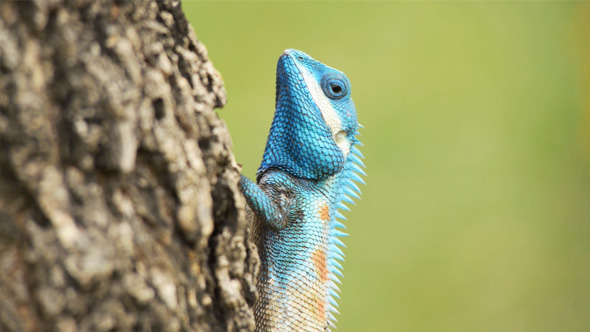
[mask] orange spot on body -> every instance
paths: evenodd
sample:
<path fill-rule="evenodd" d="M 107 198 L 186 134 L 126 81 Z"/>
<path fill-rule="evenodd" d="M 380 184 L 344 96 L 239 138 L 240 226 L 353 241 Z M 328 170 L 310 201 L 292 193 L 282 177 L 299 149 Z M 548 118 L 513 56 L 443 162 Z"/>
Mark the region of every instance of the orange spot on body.
<path fill-rule="evenodd" d="M 326 254 L 323 250 L 319 249 L 313 253 L 312 258 L 314 264 L 319 277 L 319 278 L 323 284 L 324 283 L 328 280 L 328 276 L 327 263 Z"/>
<path fill-rule="evenodd" d="M 325 322 L 326 317 L 325 314 L 325 298 L 317 297 L 316 300 L 317 311 L 318 319 L 321 323 Z"/>
<path fill-rule="evenodd" d="M 321 220 L 323 220 L 325 222 L 329 222 L 330 220 L 330 215 L 329 206 L 328 208 L 327 204 L 322 204 L 319 209 L 319 213 Z"/>

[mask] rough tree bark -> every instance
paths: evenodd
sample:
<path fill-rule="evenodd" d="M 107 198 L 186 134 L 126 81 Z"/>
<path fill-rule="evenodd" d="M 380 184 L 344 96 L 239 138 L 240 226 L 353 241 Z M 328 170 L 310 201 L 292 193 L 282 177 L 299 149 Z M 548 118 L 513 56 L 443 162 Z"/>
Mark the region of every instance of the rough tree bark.
<path fill-rule="evenodd" d="M 237 185 L 239 172 L 230 150 L 231 143 L 228 131 L 213 109 L 224 105 L 226 98 L 222 81 L 180 9 L 180 2 L 64 0 L 24 2 L 0 1 L 0 331 L 221 331 L 252 330 L 254 325 L 251 307 L 255 298 L 255 276 L 257 256 L 246 240 L 244 202 Z"/>

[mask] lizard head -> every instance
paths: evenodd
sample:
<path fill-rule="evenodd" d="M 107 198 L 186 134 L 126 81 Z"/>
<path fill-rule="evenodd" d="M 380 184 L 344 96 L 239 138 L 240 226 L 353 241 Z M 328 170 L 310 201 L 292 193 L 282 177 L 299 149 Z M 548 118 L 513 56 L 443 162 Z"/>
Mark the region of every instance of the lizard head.
<path fill-rule="evenodd" d="M 297 177 L 315 180 L 324 179 L 342 170 L 355 139 L 358 128 L 356 111 L 351 96 L 350 82 L 344 74 L 317 61 L 301 51 L 289 49 L 282 54 L 278 61 L 276 79 L 276 110 L 261 165 L 258 171 L 259 178 L 269 168 L 277 168 Z"/>

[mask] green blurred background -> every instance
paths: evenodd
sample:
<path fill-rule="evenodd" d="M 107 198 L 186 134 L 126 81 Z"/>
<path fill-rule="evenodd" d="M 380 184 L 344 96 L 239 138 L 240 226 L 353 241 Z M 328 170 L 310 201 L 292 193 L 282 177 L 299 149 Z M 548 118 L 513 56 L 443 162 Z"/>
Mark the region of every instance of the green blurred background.
<path fill-rule="evenodd" d="M 225 82 L 229 100 L 226 107 L 218 111 L 231 131 L 236 159 L 252 179 L 259 164 L 274 111 L 275 66 L 280 53 L 287 48 L 301 49 L 320 61 L 345 72 L 350 79 L 360 122 L 368 175 L 363 197 L 348 215 L 348 237 L 337 331 L 590 331 L 590 3 L 576 2 L 415 2 L 183 2 L 183 8 Z"/>

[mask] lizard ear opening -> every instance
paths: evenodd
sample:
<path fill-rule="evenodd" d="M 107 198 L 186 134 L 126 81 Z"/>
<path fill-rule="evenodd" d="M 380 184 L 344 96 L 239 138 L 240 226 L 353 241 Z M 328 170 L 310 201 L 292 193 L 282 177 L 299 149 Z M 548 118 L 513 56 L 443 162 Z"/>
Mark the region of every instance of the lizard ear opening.
<path fill-rule="evenodd" d="M 334 140 L 339 149 L 341 150 L 344 156 L 346 159 L 350 151 L 351 144 L 349 138 L 348 140 L 348 135 L 346 131 L 342 130 L 341 130 L 334 135 Z"/>

